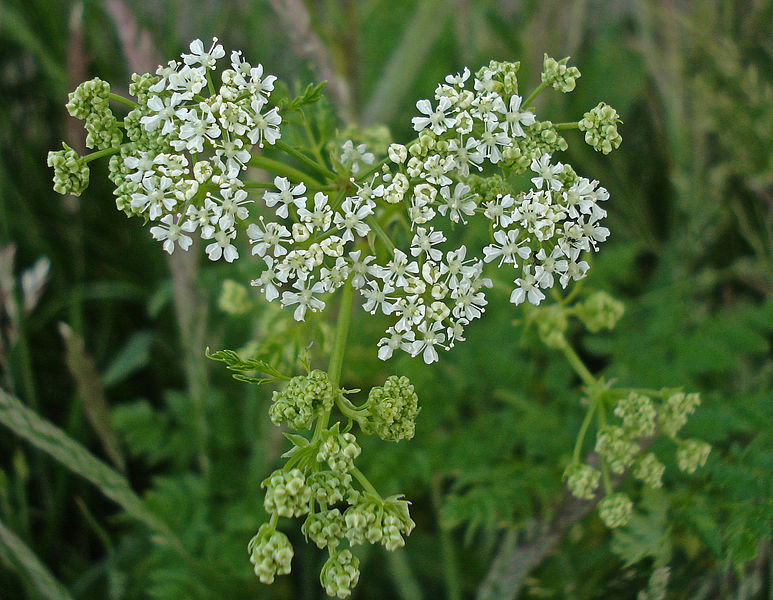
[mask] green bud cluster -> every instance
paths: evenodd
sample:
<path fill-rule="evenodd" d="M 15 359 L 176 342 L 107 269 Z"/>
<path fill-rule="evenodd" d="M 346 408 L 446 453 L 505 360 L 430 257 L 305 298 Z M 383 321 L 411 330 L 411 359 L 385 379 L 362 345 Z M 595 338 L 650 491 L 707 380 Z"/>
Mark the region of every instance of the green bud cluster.
<path fill-rule="evenodd" d="M 651 399 L 647 396 L 632 391 L 627 397 L 624 397 L 619 400 L 614 410 L 614 415 L 621 419 L 625 428 L 629 434 L 639 438 L 653 436 L 656 431 L 656 425 L 657 411 Z"/>
<path fill-rule="evenodd" d="M 708 443 L 695 439 L 689 439 L 680 442 L 677 452 L 677 459 L 679 470 L 689 473 L 693 473 L 700 467 L 704 466 L 711 451 L 711 447 Z"/>
<path fill-rule="evenodd" d="M 286 517 L 296 517 L 301 516 L 309 512 L 309 506 L 312 495 L 312 490 L 307 484 L 303 472 L 298 469 L 293 469 L 288 472 L 277 470 L 261 483 L 261 487 L 267 488 L 264 500 L 264 508 L 268 513 Z"/>
<path fill-rule="evenodd" d="M 89 179 L 89 169 L 87 164 L 79 154 L 63 142 L 63 150 L 57 151 L 49 151 L 47 159 L 47 165 L 54 168 L 53 187 L 56 192 L 62 194 L 70 194 L 78 196 L 88 187 Z"/>
<path fill-rule="evenodd" d="M 639 445 L 627 437 L 626 432 L 622 427 L 612 426 L 608 425 L 600 429 L 597 435 L 595 450 L 600 455 L 606 460 L 610 468 L 614 473 L 621 474 L 632 465 L 640 449 Z"/>
<path fill-rule="evenodd" d="M 617 123 L 621 122 L 617 111 L 612 107 L 602 102 L 595 107 L 584 114 L 583 118 L 578 124 L 580 130 L 585 132 L 585 142 L 597 151 L 607 154 L 619 147 L 622 140 L 617 128 Z"/>
<path fill-rule="evenodd" d="M 570 92 L 574 90 L 576 85 L 576 81 L 581 75 L 580 71 L 575 66 L 567 67 L 569 57 L 557 61 L 545 54 L 543 62 L 543 71 L 541 77 L 542 82 L 550 85 L 554 88 L 564 93 Z"/>
<path fill-rule="evenodd" d="M 599 516 L 607 527 L 612 529 L 626 525 L 630 520 L 633 510 L 633 503 L 625 493 L 614 493 L 603 498 L 599 503 L 598 508 Z"/>
<path fill-rule="evenodd" d="M 222 290 L 218 302 L 218 307 L 224 312 L 230 315 L 237 316 L 242 315 L 250 311 L 253 305 L 249 297 L 249 293 L 246 287 L 231 279 L 226 279 L 222 285 Z"/>
<path fill-rule="evenodd" d="M 291 568 L 291 561 L 294 554 L 293 549 L 287 537 L 282 532 L 277 532 L 272 524 L 266 523 L 260 527 L 258 533 L 249 541 L 248 550 L 250 561 L 254 566 L 254 571 L 262 583 L 269 584 L 273 583 L 276 575 L 290 574 Z"/>
<path fill-rule="evenodd" d="M 132 194 L 140 192 L 140 185 L 126 178 L 130 171 L 125 162 L 125 158 L 132 154 L 133 150 L 127 147 L 122 147 L 120 152 L 111 156 L 108 165 L 109 165 L 108 176 L 115 186 L 113 192 L 116 197 L 116 205 L 117 209 L 123 212 L 128 216 L 134 215 L 136 210 L 131 207 Z"/>
<path fill-rule="evenodd" d="M 329 596 L 338 598 L 343 600 L 349 597 L 353 588 L 357 585 L 359 578 L 359 559 L 352 554 L 349 550 L 345 550 L 332 553 L 323 566 L 320 576 L 320 581 L 326 592 Z"/>
<path fill-rule="evenodd" d="M 352 486 L 352 476 L 348 473 L 343 473 L 325 470 L 314 473 L 308 478 L 308 482 L 311 488 L 314 500 L 321 505 L 330 506 L 345 500 L 351 504 L 357 501 L 359 493 Z"/>
<path fill-rule="evenodd" d="M 638 459 L 635 463 L 632 470 L 633 476 L 641 481 L 647 486 L 654 489 L 662 487 L 662 477 L 665 470 L 665 467 L 651 451 Z"/>
<path fill-rule="evenodd" d="M 575 463 L 569 466 L 565 471 L 563 477 L 572 495 L 580 499 L 590 500 L 594 498 L 596 490 L 598 487 L 601 475 L 600 471 L 588 465 Z"/>
<path fill-rule="evenodd" d="M 502 166 L 509 171 L 516 173 L 522 173 L 529 169 L 533 159 L 541 156 L 546 153 L 551 154 L 560 151 L 564 151 L 568 148 L 568 144 L 563 136 L 559 134 L 551 121 L 538 121 L 524 130 L 525 136 L 516 138 L 511 146 L 506 147 L 503 152 Z"/>
<path fill-rule="evenodd" d="M 667 435 L 674 437 L 686 423 L 688 418 L 701 403 L 700 395 L 696 393 L 687 394 L 680 392 L 670 395 L 660 408 L 659 419 L 661 431 Z"/>
<path fill-rule="evenodd" d="M 109 107 L 110 84 L 98 78 L 94 78 L 79 85 L 76 90 L 69 94 L 69 101 L 66 106 L 69 113 L 74 117 L 85 121 L 85 128 L 87 132 L 86 144 L 87 148 L 108 149 L 121 143 L 122 135 L 115 117 Z"/>
<path fill-rule="evenodd" d="M 338 423 L 324 434 L 315 459 L 320 463 L 327 462 L 331 470 L 340 473 L 347 473 L 354 468 L 354 460 L 358 457 L 361 452 L 361 448 L 357 443 L 354 435 L 348 432 L 342 434 L 339 431 Z"/>
<path fill-rule="evenodd" d="M 485 80 L 485 74 L 493 72 L 494 74 L 491 81 L 492 90 L 503 96 L 510 96 L 518 94 L 517 72 L 520 66 L 520 62 L 508 62 L 491 60 L 489 65 L 480 69 L 476 73 L 476 77 L 481 80 Z"/>
<path fill-rule="evenodd" d="M 345 535 L 351 545 L 358 545 L 367 541 L 371 543 L 381 543 L 389 552 L 405 545 L 404 536 L 409 535 L 415 526 L 415 522 L 411 519 L 408 507 L 410 503 L 395 496 L 383 500 L 368 494 L 364 494 L 359 502 L 345 510 L 344 517 L 346 526 Z"/>
<path fill-rule="evenodd" d="M 315 369 L 307 376 L 299 376 L 292 378 L 282 392 L 274 392 L 269 413 L 272 422 L 278 425 L 284 421 L 292 428 L 300 430 L 309 428 L 316 416 L 332 408 L 335 396 L 335 392 L 326 373 Z"/>
<path fill-rule="evenodd" d="M 149 89 L 161 79 L 159 77 L 146 73 L 141 74 L 133 73 L 131 76 L 131 82 L 128 89 L 130 95 L 136 98 L 138 103 L 142 106 L 147 105 L 147 102 L 152 94 Z"/>
<path fill-rule="evenodd" d="M 465 182 L 471 187 L 471 193 L 480 196 L 480 202 L 481 204 L 495 200 L 499 197 L 509 194 L 515 194 L 513 189 L 501 175 L 494 175 L 487 177 L 483 177 L 476 175 L 470 175 Z"/>
<path fill-rule="evenodd" d="M 310 514 L 305 521 L 302 527 L 302 531 L 306 537 L 311 539 L 320 549 L 337 546 L 340 539 L 343 537 L 345 524 L 343 516 L 338 508 L 334 508 Z"/>
<path fill-rule="evenodd" d="M 542 342 L 548 347 L 554 349 L 561 348 L 566 342 L 564 335 L 568 327 L 568 321 L 565 308 L 559 304 L 543 307 L 539 307 L 535 312 L 534 317 L 538 334 Z"/>
<path fill-rule="evenodd" d="M 397 442 L 402 439 L 412 439 L 415 432 L 415 420 L 419 412 L 418 403 L 418 398 L 408 378 L 404 376 L 390 376 L 382 387 L 373 387 L 368 395 L 367 407 L 369 411 L 369 419 L 363 423 L 363 430 L 367 433 L 376 433 L 382 440 Z"/>
<path fill-rule="evenodd" d="M 595 333 L 603 329 L 613 329 L 624 313 L 624 305 L 619 301 L 615 299 L 605 292 L 601 291 L 592 294 L 586 299 L 575 306 L 575 313 L 589 331 Z"/>

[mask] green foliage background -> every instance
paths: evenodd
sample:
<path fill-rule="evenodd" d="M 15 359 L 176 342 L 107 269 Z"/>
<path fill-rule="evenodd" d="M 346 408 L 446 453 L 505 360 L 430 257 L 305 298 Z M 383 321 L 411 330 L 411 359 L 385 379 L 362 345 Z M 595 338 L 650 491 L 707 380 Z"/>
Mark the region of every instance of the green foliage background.
<path fill-rule="evenodd" d="M 505 298 L 493 296 L 486 317 L 469 328 L 469 338 L 430 368 L 405 358 L 382 363 L 374 355 L 380 324 L 357 314 L 342 380 L 346 388 L 369 388 L 394 373 L 409 375 L 423 405 L 414 440 L 394 445 L 363 439 L 362 467 L 380 490 L 407 493 L 418 525 L 405 550 L 389 555 L 375 549 L 362 557 L 362 579 L 354 598 L 637 598 L 656 566 L 671 566 L 667 598 L 773 598 L 773 355 L 773 3 L 748 0 L 690 1 L 327 0 L 307 3 L 308 24 L 295 11 L 281 19 L 283 2 L 4 0 L 0 13 L 0 247 L 15 245 L 16 292 L 0 308 L 3 343 L 0 352 L 0 597 L 61 599 L 320 598 L 316 578 L 323 556 L 289 531 L 296 548 L 293 573 L 270 588 L 259 585 L 246 558 L 245 544 L 263 518 L 261 482 L 277 462 L 284 440 L 266 416 L 272 386 L 247 386 L 204 357 L 204 348 L 240 347 L 253 343 L 287 363 L 312 333 L 264 302 L 238 318 L 221 312 L 217 302 L 224 279 L 249 280 L 247 266 L 200 264 L 196 254 L 168 259 L 144 229 L 115 211 L 104 165 L 92 169 L 92 185 L 80 200 L 54 194 L 44 156 L 63 139 L 78 149 L 82 135 L 65 116 L 66 93 L 92 75 L 117 83 L 184 50 L 191 39 L 215 36 L 297 88 L 319 79 L 323 57 L 334 76 L 327 87 L 340 114 L 362 126 L 384 121 L 397 139 L 408 139 L 415 100 L 429 95 L 444 74 L 497 59 L 522 61 L 522 81 L 537 82 L 543 54 L 570 56 L 583 73 L 575 94 L 539 97 L 539 114 L 578 117 L 603 98 L 621 113 L 623 146 L 607 158 L 575 143 L 565 160 L 609 189 L 610 240 L 596 257 L 587 285 L 625 301 L 627 313 L 612 334 L 571 333 L 591 367 L 623 385 L 700 390 L 704 400 L 687 432 L 714 445 L 707 468 L 685 477 L 669 461 L 664 491 L 643 495 L 630 481 L 622 487 L 639 500 L 633 524 L 612 536 L 588 508 L 568 501 L 561 480 L 583 413 L 578 382 L 561 356 L 546 349 Z M 52 270 L 39 304 L 30 313 L 9 310 L 23 301 L 17 279 L 40 255 L 50 258 Z M 311 359 L 325 360 L 324 322 Z M 493 578 L 505 587 L 495 594 L 481 583 Z M 291 342 L 277 333 L 292 328 Z"/>

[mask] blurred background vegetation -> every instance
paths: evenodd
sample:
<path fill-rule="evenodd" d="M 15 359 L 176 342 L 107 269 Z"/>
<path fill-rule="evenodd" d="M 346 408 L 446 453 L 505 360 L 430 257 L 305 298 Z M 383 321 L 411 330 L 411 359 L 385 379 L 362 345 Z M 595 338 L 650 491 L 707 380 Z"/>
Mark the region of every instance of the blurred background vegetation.
<path fill-rule="evenodd" d="M 543 55 L 570 56 L 583 75 L 572 95 L 543 94 L 536 105 L 541 115 L 578 119 L 601 99 L 616 107 L 623 120 L 623 147 L 606 158 L 575 142 L 564 159 L 608 188 L 610 240 L 596 258 L 587 286 L 607 291 L 626 303 L 626 315 L 613 333 L 592 335 L 575 332 L 574 340 L 593 369 L 632 387 L 679 386 L 701 393 L 705 402 L 687 428 L 715 447 L 705 469 L 687 477 L 667 463 L 665 490 L 642 497 L 632 482 L 622 484 L 639 502 L 632 525 L 611 535 L 586 503 L 567 500 L 561 479 L 582 415 L 578 382 L 560 355 L 544 348 L 505 299 L 494 297 L 486 317 L 469 329 L 469 338 L 430 369 L 410 359 L 380 363 L 374 355 L 380 324 L 358 316 L 342 379 L 347 388 L 377 386 L 393 371 L 411 377 L 423 405 L 414 441 L 393 445 L 363 439 L 362 468 L 385 493 L 406 492 L 418 526 L 404 550 L 388 555 L 376 549 L 361 558 L 363 574 L 354 598 L 574 598 L 660 598 L 655 567 L 670 566 L 667 598 L 773 598 L 773 353 L 773 2 L 762 0 L 675 1 L 507 0 L 131 1 L 1 0 L 0 16 L 0 412 L 0 597 L 62 599 L 321 598 L 317 577 L 323 555 L 290 531 L 296 550 L 293 573 L 269 587 L 259 585 L 247 562 L 246 543 L 264 517 L 259 482 L 275 467 L 283 438 L 265 416 L 271 389 L 241 385 L 204 357 L 204 348 L 241 347 L 257 340 L 265 349 L 291 320 L 263 302 L 241 315 L 226 314 L 217 306 L 224 280 L 249 281 L 248 268 L 200 263 L 197 252 L 166 257 L 144 229 L 115 210 L 104 164 L 92 169 L 92 186 L 80 199 L 55 195 L 44 157 L 63 140 L 82 152 L 84 135 L 65 113 L 66 94 L 82 80 L 98 75 L 121 89 L 130 77 L 178 54 L 195 38 L 217 37 L 293 86 L 326 78 L 329 97 L 341 117 L 340 126 L 386 123 L 397 140 L 408 140 L 415 100 L 429 95 L 443 75 L 496 60 L 521 60 L 522 87 L 537 83 Z M 298 344 L 306 345 L 305 330 L 296 329 Z"/>

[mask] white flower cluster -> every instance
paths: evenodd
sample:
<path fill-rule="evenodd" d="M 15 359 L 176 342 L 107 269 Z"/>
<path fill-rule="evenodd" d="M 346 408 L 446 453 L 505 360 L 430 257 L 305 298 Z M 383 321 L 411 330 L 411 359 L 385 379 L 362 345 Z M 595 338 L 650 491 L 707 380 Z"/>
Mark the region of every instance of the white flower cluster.
<path fill-rule="evenodd" d="M 235 244 L 236 223 L 247 218 L 248 193 L 239 177 L 250 158 L 253 147 L 274 144 L 280 137 L 278 108 L 269 106 L 269 99 L 277 77 L 264 74 L 262 65 L 253 66 L 244 60 L 238 50 L 231 53 L 231 67 L 220 74 L 220 86 L 216 92 L 213 77 L 217 61 L 225 56 L 224 48 L 215 39 L 208 51 L 199 39 L 190 44 L 190 53 L 157 69 L 155 78 L 146 82 L 139 95 L 139 127 L 135 128 L 131 149 L 122 153 L 123 165 L 118 165 L 124 180 L 133 184 L 130 195 L 130 211 L 161 223 L 151 228 L 152 237 L 162 242 L 166 251 L 171 254 L 177 245 L 185 250 L 193 243 L 189 234 L 198 231 L 202 238 L 211 242 L 205 247 L 209 258 L 231 262 L 239 257 Z M 148 138 L 153 140 L 152 148 L 142 142 Z"/>
<path fill-rule="evenodd" d="M 254 251 L 267 266 L 253 284 L 261 289 L 269 302 L 278 298 L 283 306 L 295 306 L 295 319 L 304 319 L 306 312 L 324 309 L 322 296 L 349 282 L 365 298 L 363 308 L 374 315 L 377 311 L 394 319 L 379 343 L 379 358 L 388 360 L 398 348 L 431 363 L 438 360 L 438 348 L 449 348 L 463 339 L 464 327 L 482 314 L 487 303 L 483 289 L 492 285 L 483 275 L 484 263 L 493 262 L 516 270 L 511 302 L 539 304 L 545 297 L 544 291 L 559 282 L 562 287 L 585 276 L 589 264 L 580 256 L 605 240 L 610 232 L 599 224 L 606 213 L 598 204 L 608 198 L 607 191 L 559 163 L 553 164 L 548 151 L 562 147 L 550 128 L 538 123 L 533 113 L 523 109 L 515 77 L 516 63 L 493 63 L 473 77 L 472 90 L 465 89 L 471 71 L 447 77 L 435 92 L 436 105 L 424 99 L 416 104 L 422 115 L 412 119 L 420 138 L 408 147 L 393 143 L 388 150 L 389 163 L 357 182 L 357 192 L 335 202 L 322 191 L 311 197 L 303 183 L 294 184 L 282 177 L 275 178 L 276 191 L 265 192 L 264 201 L 280 220 L 249 225 L 248 232 Z M 466 181 L 472 170 L 508 161 L 512 165 L 526 160 L 534 174 L 532 190 L 486 196 L 475 192 Z M 409 248 L 390 248 L 386 262 L 367 252 L 364 240 L 371 233 L 374 217 L 398 203 L 405 205 L 412 232 Z M 492 223 L 493 242 L 482 249 L 482 257 L 469 257 L 465 246 L 450 250 L 442 246 L 448 240 L 436 218 L 438 214 L 456 224 L 481 214 Z M 363 146 L 344 143 L 345 155 L 367 157 L 352 164 L 373 162 Z"/>

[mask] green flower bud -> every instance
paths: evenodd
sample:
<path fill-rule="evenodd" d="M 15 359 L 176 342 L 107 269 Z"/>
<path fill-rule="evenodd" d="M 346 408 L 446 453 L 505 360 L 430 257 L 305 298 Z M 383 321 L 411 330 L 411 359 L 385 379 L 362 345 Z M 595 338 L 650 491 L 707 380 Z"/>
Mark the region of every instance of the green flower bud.
<path fill-rule="evenodd" d="M 320 581 L 326 592 L 329 596 L 338 598 L 343 600 L 349 597 L 353 588 L 355 587 L 359 579 L 359 559 L 348 550 L 332 553 L 325 563 L 320 574 Z"/>
<path fill-rule="evenodd" d="M 313 474 L 308 478 L 308 482 L 311 488 L 313 497 L 320 505 L 331 506 L 344 500 L 351 504 L 355 503 L 360 493 L 352 487 L 352 476 L 347 473 L 343 473 L 332 471 L 320 471 Z"/>
<path fill-rule="evenodd" d="M 305 521 L 302 527 L 302 531 L 307 538 L 309 538 L 321 549 L 328 547 L 337 547 L 339 540 L 343 537 L 344 523 L 343 514 L 336 508 L 332 509 L 310 514 Z"/>
<path fill-rule="evenodd" d="M 655 422 L 657 417 L 657 411 L 653 403 L 649 397 L 632 392 L 627 397 L 621 398 L 618 402 L 614 410 L 614 414 L 623 421 L 624 426 L 627 431 L 636 437 L 648 437 L 654 435 L 656 430 Z"/>
<path fill-rule="evenodd" d="M 323 434 L 322 438 L 316 458 L 318 462 L 327 462 L 331 470 L 342 473 L 348 473 L 354 466 L 354 461 L 360 454 L 361 450 L 354 435 L 348 432 L 341 434 L 339 431 L 339 424 L 337 423 Z"/>
<path fill-rule="evenodd" d="M 620 146 L 622 139 L 617 129 L 617 123 L 621 122 L 615 109 L 601 101 L 596 107 L 585 113 L 583 118 L 579 123 L 579 129 L 585 132 L 585 142 L 597 151 L 607 154 Z"/>
<path fill-rule="evenodd" d="M 106 149 L 116 147 L 121 144 L 123 137 L 115 116 L 108 110 L 101 114 L 90 114 L 86 120 L 85 127 L 87 133 L 86 142 L 87 147 L 93 149 Z"/>
<path fill-rule="evenodd" d="M 700 467 L 704 466 L 711 451 L 711 447 L 708 443 L 695 439 L 689 439 L 680 443 L 677 453 L 677 458 L 679 469 L 684 472 L 693 473 Z"/>
<path fill-rule="evenodd" d="M 689 415 L 693 414 L 701 402 L 700 395 L 696 393 L 687 394 L 680 392 L 668 397 L 660 408 L 659 417 L 660 429 L 666 434 L 673 437 L 677 434 L 686 423 Z"/>
<path fill-rule="evenodd" d="M 658 460 L 654 454 L 650 452 L 639 458 L 635 463 L 632 470 L 634 477 L 640 480 L 646 485 L 654 489 L 662 487 L 662 477 L 666 467 Z"/>
<path fill-rule="evenodd" d="M 590 500 L 594 498 L 595 492 L 598 487 L 601 475 L 599 471 L 588 465 L 575 463 L 566 468 L 562 478 L 567 482 L 568 487 L 573 496 L 581 499 Z"/>
<path fill-rule="evenodd" d="M 148 73 L 141 74 L 133 73 L 131 76 L 132 83 L 129 84 L 129 94 L 135 97 L 140 105 L 146 105 L 148 100 L 152 94 L 148 89 L 160 80 L 158 76 L 155 76 Z"/>
<path fill-rule="evenodd" d="M 367 405 L 370 415 L 370 420 L 363 424 L 363 430 L 369 433 L 375 432 L 382 440 L 397 442 L 402 439 L 412 439 L 415 431 L 415 420 L 419 412 L 417 396 L 407 377 L 390 376 L 385 382 L 383 387 L 372 388 L 369 394 Z"/>
<path fill-rule="evenodd" d="M 262 583 L 269 584 L 273 583 L 275 576 L 289 574 L 291 570 L 291 562 L 293 555 L 293 549 L 287 537 L 282 533 L 276 531 L 270 524 L 266 523 L 260 527 L 258 532 L 250 541 L 248 545 L 248 552 L 250 556 L 250 561 L 254 566 L 254 571 Z"/>
<path fill-rule="evenodd" d="M 640 449 L 639 445 L 625 438 L 625 431 L 622 427 L 606 426 L 598 431 L 595 451 L 605 458 L 609 464 L 610 469 L 617 474 L 622 474 L 633 462 Z"/>
<path fill-rule="evenodd" d="M 345 526 L 345 535 L 351 545 L 363 544 L 366 540 L 370 543 L 381 543 L 389 552 L 404 545 L 404 536 L 408 536 L 416 525 L 410 516 L 409 503 L 398 496 L 391 497 L 381 500 L 368 495 L 364 495 L 359 503 L 348 508 L 344 514 Z"/>
<path fill-rule="evenodd" d="M 626 494 L 622 493 L 615 493 L 605 497 L 600 501 L 598 506 L 599 516 L 608 528 L 613 529 L 627 524 L 631 517 L 633 510 L 633 504 Z"/>
<path fill-rule="evenodd" d="M 85 120 L 94 115 L 101 115 L 107 111 L 109 112 L 109 104 L 110 84 L 98 78 L 95 78 L 84 82 L 79 85 L 76 90 L 69 94 L 69 102 L 65 105 L 70 115 L 81 120 Z"/>
<path fill-rule="evenodd" d="M 278 425 L 284 421 L 293 429 L 308 429 L 317 415 L 331 409 L 334 401 L 335 393 L 326 373 L 315 369 L 307 376 L 299 376 L 292 378 L 282 392 L 274 392 L 269 413 L 272 422 Z"/>
<path fill-rule="evenodd" d="M 267 488 L 264 500 L 264 508 L 268 513 L 286 517 L 296 517 L 301 516 L 309 512 L 312 490 L 306 483 L 304 474 L 298 469 L 293 469 L 288 472 L 277 470 L 261 483 L 261 487 Z"/>
<path fill-rule="evenodd" d="M 542 82 L 550 85 L 554 88 L 564 93 L 571 92 L 576 87 L 576 79 L 581 76 L 580 72 L 575 66 L 567 67 L 569 57 L 557 61 L 545 54 L 543 64 L 543 71 L 541 77 Z"/>
<path fill-rule="evenodd" d="M 252 306 L 247 288 L 234 280 L 228 279 L 223 282 L 222 289 L 218 302 L 218 307 L 224 312 L 230 315 L 235 316 L 243 315 L 251 310 Z"/>
<path fill-rule="evenodd" d="M 565 309 L 559 305 L 540 307 L 535 313 L 535 320 L 539 337 L 547 347 L 555 349 L 561 348 L 565 343 L 565 339 L 564 334 L 568 327 L 568 322 Z"/>
<path fill-rule="evenodd" d="M 605 292 L 595 292 L 588 297 L 584 302 L 577 304 L 575 308 L 577 317 L 582 321 L 585 326 L 590 332 L 595 333 L 603 329 L 613 329 L 623 314 L 624 310 L 624 305 Z"/>
<path fill-rule="evenodd" d="M 48 166 L 54 168 L 53 186 L 55 191 L 61 194 L 70 194 L 78 196 L 88 187 L 89 179 L 89 166 L 78 153 L 63 142 L 63 150 L 49 152 L 47 160 Z"/>

